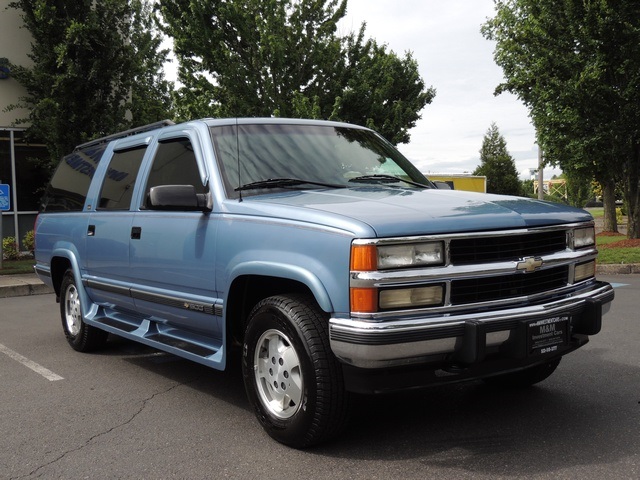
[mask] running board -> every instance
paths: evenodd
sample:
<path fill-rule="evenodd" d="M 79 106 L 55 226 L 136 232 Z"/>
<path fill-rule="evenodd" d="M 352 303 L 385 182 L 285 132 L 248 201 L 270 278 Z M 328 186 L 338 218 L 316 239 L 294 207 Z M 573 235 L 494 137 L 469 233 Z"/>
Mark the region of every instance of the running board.
<path fill-rule="evenodd" d="M 225 367 L 224 348 L 222 341 L 196 333 L 166 325 L 138 315 L 109 310 L 99 306 L 94 315 L 90 315 L 84 319 L 86 323 L 118 336 L 132 340 L 222 371 Z"/>

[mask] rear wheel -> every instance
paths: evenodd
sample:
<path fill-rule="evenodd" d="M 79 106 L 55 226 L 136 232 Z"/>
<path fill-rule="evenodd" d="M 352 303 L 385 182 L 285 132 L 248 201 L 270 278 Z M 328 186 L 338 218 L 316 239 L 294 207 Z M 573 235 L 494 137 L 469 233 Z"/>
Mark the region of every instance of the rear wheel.
<path fill-rule="evenodd" d="M 499 386 L 521 388 L 531 386 L 544 380 L 550 376 L 556 369 L 560 363 L 561 357 L 527 368 L 523 370 L 485 378 L 484 381 L 489 384 Z"/>
<path fill-rule="evenodd" d="M 67 270 L 64 275 L 60 291 L 60 310 L 63 329 L 66 339 L 73 349 L 82 352 L 88 352 L 102 347 L 107 342 L 108 332 L 86 324 L 83 319 L 82 312 L 82 306 L 80 296 L 74 275 L 71 270 Z"/>
<path fill-rule="evenodd" d="M 245 336 L 243 352 L 243 377 L 248 397 L 262 426 L 273 439 L 296 448 L 304 448 L 327 440 L 340 433 L 346 422 L 348 414 L 348 397 L 344 389 L 341 366 L 330 350 L 326 316 L 311 297 L 299 295 L 269 297 L 261 302 L 251 312 Z"/>

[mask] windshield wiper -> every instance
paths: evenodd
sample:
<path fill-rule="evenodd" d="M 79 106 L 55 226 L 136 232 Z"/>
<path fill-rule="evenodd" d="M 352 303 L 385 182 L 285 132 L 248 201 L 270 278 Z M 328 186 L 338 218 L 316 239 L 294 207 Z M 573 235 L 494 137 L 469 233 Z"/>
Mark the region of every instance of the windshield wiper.
<path fill-rule="evenodd" d="M 423 184 L 391 175 L 381 174 L 376 174 L 374 175 L 364 175 L 356 177 L 349 179 L 349 182 L 372 183 L 382 183 L 403 182 L 412 185 L 425 188 L 429 188 L 428 185 Z"/>
<path fill-rule="evenodd" d="M 235 191 L 241 191 L 255 189 L 261 189 L 280 188 L 297 186 L 306 184 L 331 188 L 345 188 L 344 185 L 333 184 L 300 179 L 292 178 L 272 178 L 270 179 L 262 180 L 245 184 L 239 187 L 235 188 Z"/>

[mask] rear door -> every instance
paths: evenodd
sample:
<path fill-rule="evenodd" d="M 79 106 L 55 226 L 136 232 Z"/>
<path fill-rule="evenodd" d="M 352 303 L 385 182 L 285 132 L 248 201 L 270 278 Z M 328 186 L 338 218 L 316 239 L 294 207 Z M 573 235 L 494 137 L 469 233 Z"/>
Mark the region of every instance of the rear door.
<path fill-rule="evenodd" d="M 147 147 L 146 142 L 132 145 L 129 140 L 116 145 L 105 172 L 95 206 L 91 208 L 86 234 L 86 275 L 83 279 L 90 297 L 98 304 L 118 309 L 133 310 L 134 306 L 130 293 L 129 242 L 134 213 L 131 209 L 133 191 Z"/>

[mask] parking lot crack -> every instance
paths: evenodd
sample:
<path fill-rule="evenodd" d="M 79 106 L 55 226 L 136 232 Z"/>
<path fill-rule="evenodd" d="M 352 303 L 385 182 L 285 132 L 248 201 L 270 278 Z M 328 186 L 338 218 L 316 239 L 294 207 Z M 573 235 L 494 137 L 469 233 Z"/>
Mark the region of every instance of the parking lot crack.
<path fill-rule="evenodd" d="M 24 478 L 37 477 L 44 475 L 40 473 L 43 469 L 60 461 L 69 455 L 80 451 L 87 447 L 100 438 L 105 436 L 115 431 L 132 423 L 146 408 L 156 397 L 161 396 L 170 392 L 179 387 L 184 385 L 184 382 L 176 383 L 161 391 L 157 392 L 142 400 L 139 408 L 124 421 L 90 437 L 81 445 L 63 452 L 55 458 L 35 468 L 27 474 L 14 477 L 11 477 L 11 480 L 16 480 Z"/>

